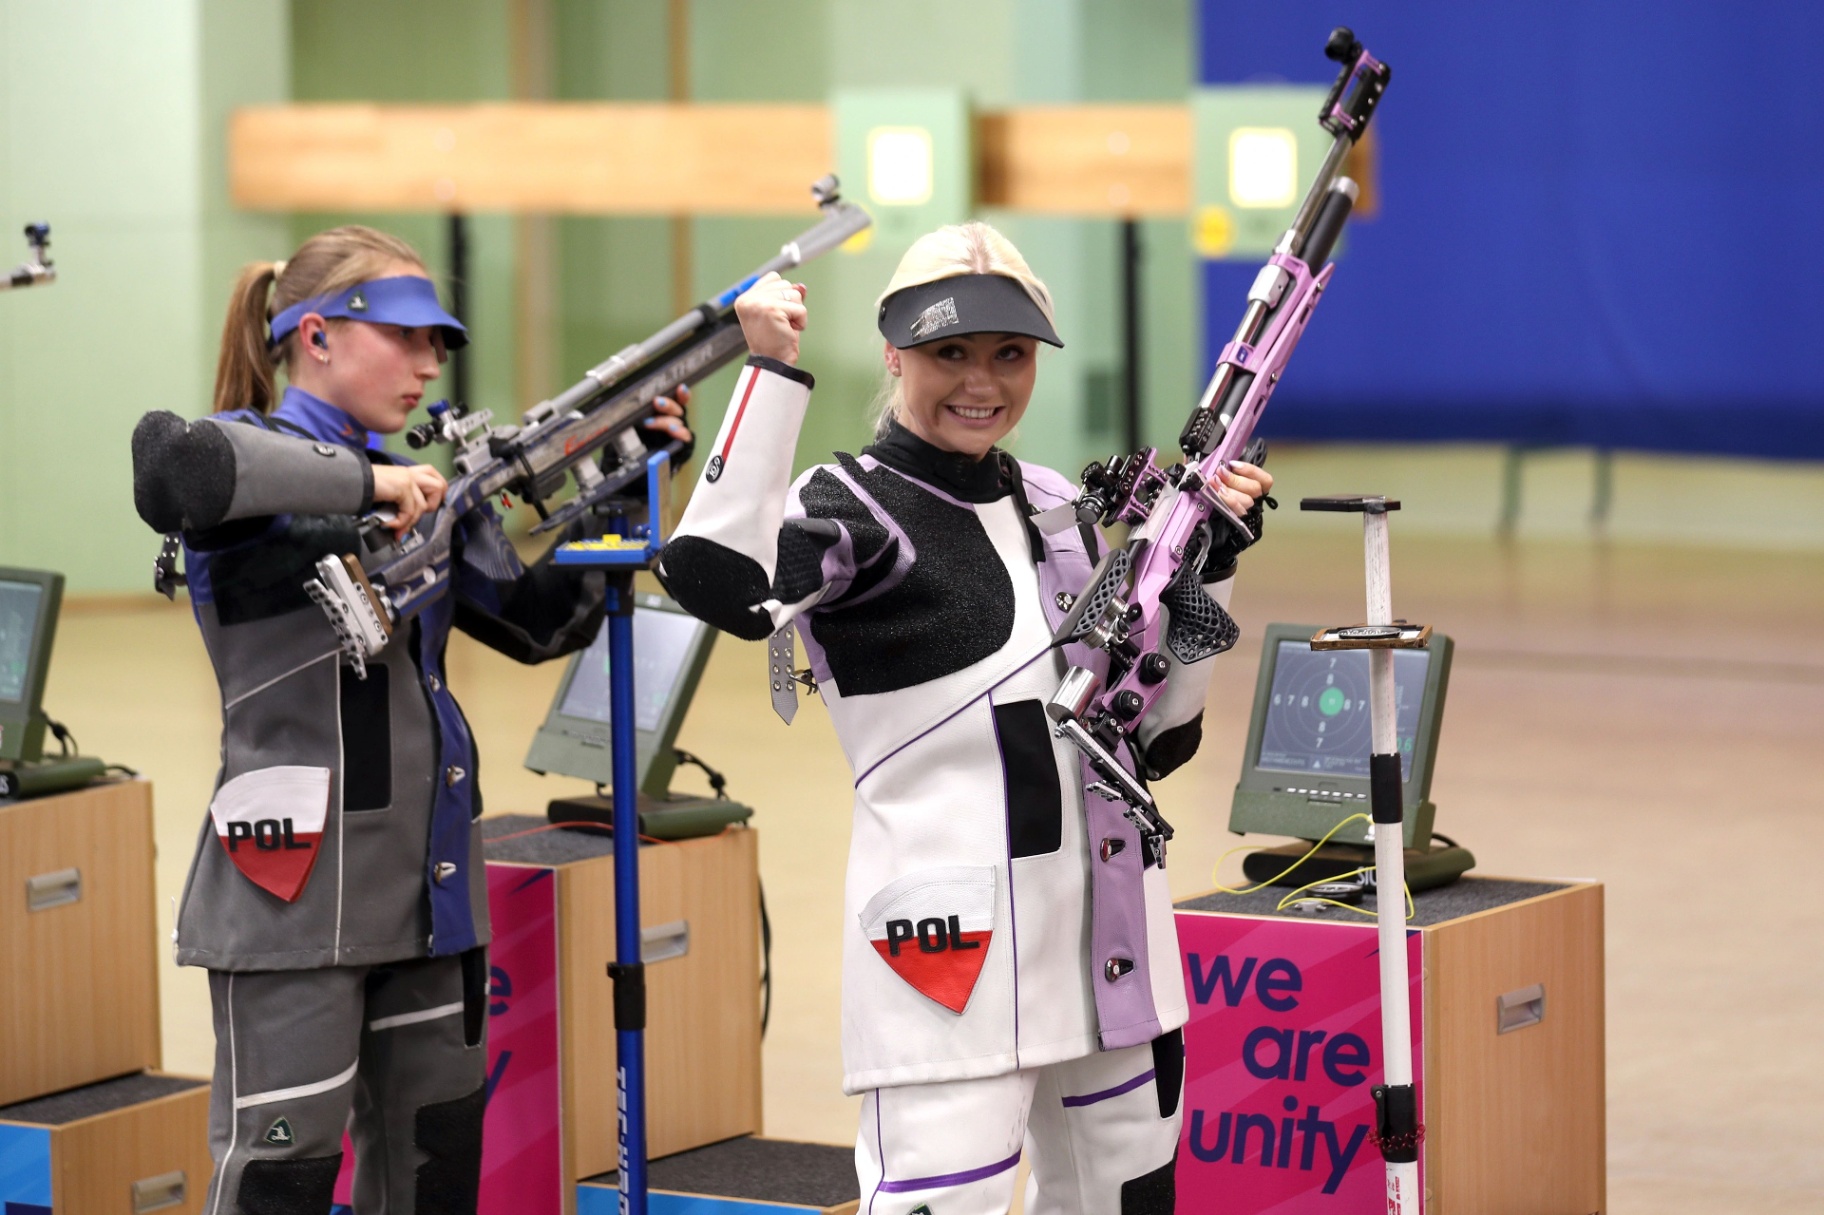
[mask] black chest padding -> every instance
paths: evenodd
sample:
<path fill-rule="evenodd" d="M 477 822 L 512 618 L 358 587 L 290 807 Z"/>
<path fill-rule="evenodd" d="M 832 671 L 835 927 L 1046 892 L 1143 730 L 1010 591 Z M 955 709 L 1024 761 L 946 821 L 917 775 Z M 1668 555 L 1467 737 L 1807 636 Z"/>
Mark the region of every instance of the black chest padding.
<path fill-rule="evenodd" d="M 316 561 L 331 554 L 349 554 L 357 551 L 358 535 L 353 517 L 341 515 L 287 515 L 258 541 L 213 553 L 209 564 L 218 621 L 226 626 L 270 618 L 313 606 L 304 585 L 316 577 Z M 208 548 L 209 534 L 197 533 L 192 547 Z"/>
<path fill-rule="evenodd" d="M 885 467 L 867 471 L 850 455 L 837 453 L 841 466 L 903 531 L 915 556 L 908 573 L 895 586 L 863 602 L 853 602 L 862 593 L 854 587 L 828 610 L 811 614 L 811 635 L 824 650 L 832 676 L 844 696 L 876 694 L 909 688 L 962 670 L 998 652 L 1011 637 L 1015 616 L 1012 580 L 975 510 L 954 505 Z M 858 532 L 871 527 L 876 537 L 885 532 L 851 491 L 833 476 L 815 476 L 800 495 L 808 514 L 844 522 L 856 539 L 858 564 L 866 560 Z M 898 557 L 896 540 L 887 540 L 869 571 L 869 587 L 879 586 Z"/>

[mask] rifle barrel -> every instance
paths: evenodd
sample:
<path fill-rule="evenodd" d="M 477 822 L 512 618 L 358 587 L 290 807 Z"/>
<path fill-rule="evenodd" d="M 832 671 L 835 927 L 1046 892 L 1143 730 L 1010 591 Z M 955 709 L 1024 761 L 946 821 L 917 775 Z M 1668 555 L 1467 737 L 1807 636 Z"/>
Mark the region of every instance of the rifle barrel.
<path fill-rule="evenodd" d="M 1346 131 L 1337 135 L 1309 190 L 1303 200 L 1292 224 L 1282 238 L 1278 251 L 1301 257 L 1314 272 L 1322 267 L 1313 265 L 1310 258 L 1302 256 L 1310 228 L 1332 183 L 1339 174 L 1354 140 L 1350 133 Z"/>
<path fill-rule="evenodd" d="M 585 378 L 530 412 L 528 416 L 556 416 L 577 407 L 716 318 L 734 304 L 735 299 L 768 273 L 789 269 L 822 255 L 871 225 L 872 220 L 865 210 L 852 203 L 833 201 L 825 206 L 825 219 L 782 247 L 780 253 L 734 284 L 680 316 L 644 340 L 624 348 L 588 372 Z"/>

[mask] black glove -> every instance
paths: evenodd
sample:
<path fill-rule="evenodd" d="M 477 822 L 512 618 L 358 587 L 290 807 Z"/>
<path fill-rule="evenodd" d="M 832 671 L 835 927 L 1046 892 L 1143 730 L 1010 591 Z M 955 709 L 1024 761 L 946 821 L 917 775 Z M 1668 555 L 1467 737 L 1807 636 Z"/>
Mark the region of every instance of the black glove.
<path fill-rule="evenodd" d="M 664 429 L 654 429 L 641 425 L 637 431 L 647 451 L 651 453 L 677 441 Z M 674 474 L 688 463 L 694 453 L 695 433 L 692 429 L 690 439 L 683 441 L 682 449 L 673 454 L 671 463 Z M 684 415 L 680 419 L 689 430 L 688 404 L 684 403 Z M 666 394 L 670 400 L 677 400 L 676 395 Z"/>
<path fill-rule="evenodd" d="M 1266 508 L 1277 509 L 1278 503 L 1271 495 L 1262 495 L 1241 518 L 1248 528 L 1247 534 L 1241 533 L 1223 517 L 1212 518 L 1212 527 L 1222 527 L 1224 533 L 1215 541 L 1203 567 L 1202 581 L 1207 585 L 1232 577 L 1236 570 L 1240 554 L 1260 539 L 1264 530 L 1264 512 Z M 1241 461 L 1264 468 L 1268 451 L 1265 439 L 1255 438 L 1243 452 Z"/>

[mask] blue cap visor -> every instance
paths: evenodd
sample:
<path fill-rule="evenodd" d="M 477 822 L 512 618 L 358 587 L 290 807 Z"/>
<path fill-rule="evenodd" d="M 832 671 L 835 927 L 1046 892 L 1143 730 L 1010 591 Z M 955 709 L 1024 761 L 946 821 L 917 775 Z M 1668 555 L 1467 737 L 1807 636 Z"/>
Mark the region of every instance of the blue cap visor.
<path fill-rule="evenodd" d="M 326 319 L 339 318 L 406 327 L 438 327 L 442 332 L 446 348 L 455 349 L 468 343 L 466 327 L 442 308 L 431 280 L 418 276 L 399 276 L 366 281 L 338 293 L 304 300 L 282 311 L 270 321 L 270 342 L 275 346 L 296 331 L 303 317 L 313 311 Z"/>

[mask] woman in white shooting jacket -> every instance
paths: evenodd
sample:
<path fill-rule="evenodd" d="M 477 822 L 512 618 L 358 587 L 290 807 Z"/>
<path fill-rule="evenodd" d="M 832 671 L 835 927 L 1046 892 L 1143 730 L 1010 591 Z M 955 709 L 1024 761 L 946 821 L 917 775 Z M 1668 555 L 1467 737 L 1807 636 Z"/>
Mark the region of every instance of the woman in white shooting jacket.
<path fill-rule="evenodd" d="M 792 479 L 790 468 L 814 379 L 796 364 L 808 313 L 803 288 L 769 274 L 736 303 L 751 355 L 676 537 L 661 554 L 660 577 L 684 607 L 727 632 L 757 640 L 794 627 L 856 779 L 843 926 L 843 1084 L 864 1098 L 856 1155 L 864 1210 L 872 1215 L 988 1215 L 1009 1210 L 1022 1147 L 1030 1152 L 1029 1213 L 1170 1213 L 1187 1013 L 1165 872 L 1149 860 L 1118 805 L 1084 789 L 1095 781 L 1073 747 L 1052 735 L 1043 708 L 1067 666 L 1107 662 L 1081 645 L 1052 646 L 1053 634 L 1105 546 L 1093 527 L 1043 535 L 1031 516 L 1073 498 L 1075 486 L 1057 472 L 1015 459 L 997 447 L 1027 413 L 1041 343 L 1059 346 L 1049 293 L 1009 241 L 988 225 L 972 223 L 932 231 L 911 246 L 879 301 L 888 389 L 874 444 Z M 1214 658 L 1171 669 L 1166 693 L 1138 730 L 1143 776 L 1163 776 L 1194 753 Z M 1238 463 L 1220 491 L 1231 508 L 1256 524 L 1271 476 Z M 1239 545 L 1205 562 L 1205 594 L 1226 606 Z"/>

